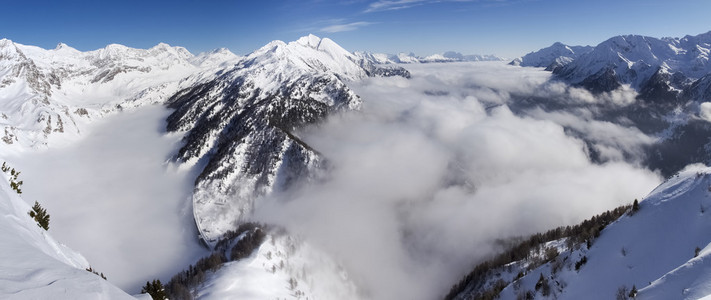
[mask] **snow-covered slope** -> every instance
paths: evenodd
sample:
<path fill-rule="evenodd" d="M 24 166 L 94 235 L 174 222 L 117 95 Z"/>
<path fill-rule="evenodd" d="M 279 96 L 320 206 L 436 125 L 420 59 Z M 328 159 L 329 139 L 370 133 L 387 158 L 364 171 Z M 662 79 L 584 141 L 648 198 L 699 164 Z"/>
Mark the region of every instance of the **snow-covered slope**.
<path fill-rule="evenodd" d="M 89 267 L 89 263 L 84 257 L 59 243 L 51 237 L 50 233 L 39 227 L 35 221 L 28 216 L 29 206 L 9 187 L 7 174 L 0 172 L 0 250 L 0 299 L 133 299 L 133 298 L 97 275 L 84 270 Z"/>
<path fill-rule="evenodd" d="M 345 50 L 329 39 L 310 35 L 289 43 L 274 41 L 238 61 L 234 68 L 226 70 L 216 78 L 180 91 L 169 100 L 169 106 L 177 110 L 168 119 L 168 131 L 187 131 L 184 144 L 175 159 L 188 164 L 203 162 L 207 165 L 197 179 L 193 198 L 195 218 L 203 238 L 212 243 L 250 213 L 257 197 L 289 187 L 298 178 L 307 177 L 324 164 L 317 152 L 298 138 L 296 130 L 304 125 L 320 121 L 328 114 L 340 111 L 359 109 L 361 99 L 345 85 L 344 81 L 360 79 L 372 75 L 392 75 Z"/>
<path fill-rule="evenodd" d="M 591 51 L 594 48 L 590 46 L 570 46 L 557 42 L 546 48 L 541 49 L 537 51 L 531 52 L 522 57 L 517 58 L 510 62 L 511 65 L 517 65 L 525 67 L 543 67 L 550 71 L 565 65 L 584 54 Z"/>
<path fill-rule="evenodd" d="M 693 164 L 669 179 L 653 191 L 640 203 L 638 211 L 624 215 L 615 222 L 607 226 L 587 245 L 570 243 L 565 239 L 549 242 L 534 248 L 528 259 L 511 263 L 503 267 L 492 270 L 485 280 L 472 283 L 468 293 L 459 294 L 458 298 L 467 299 L 482 291 L 493 287 L 501 280 L 500 299 L 513 299 L 531 294 L 537 299 L 613 299 L 623 288 L 626 296 L 635 287 L 638 291 L 637 299 L 697 299 L 711 295 L 711 272 L 708 249 L 711 238 L 708 234 L 711 230 L 711 168 Z M 542 275 L 550 288 L 546 297 L 541 286 L 535 287 Z M 546 249 L 557 249 L 554 256 L 545 257 Z M 537 259 L 546 261 L 540 265 L 533 263 Z"/>
<path fill-rule="evenodd" d="M 379 64 L 402 64 L 425 63 L 459 62 L 474 61 L 502 61 L 506 59 L 493 55 L 464 55 L 458 52 L 450 51 L 440 54 L 435 54 L 424 57 L 418 56 L 413 53 L 383 54 L 383 53 L 356 52 L 353 54 L 360 58 Z"/>
<path fill-rule="evenodd" d="M 194 56 L 182 47 L 173 47 L 162 43 L 150 49 L 136 49 L 114 44 L 95 51 L 81 52 L 61 43 L 54 49 L 47 50 L 37 47 L 18 44 L 4 38 L 0 42 L 0 128 L 0 138 L 5 146 L 15 149 L 26 147 L 34 148 L 44 146 L 53 141 L 70 139 L 81 135 L 84 125 L 95 118 L 126 107 L 142 105 L 146 103 L 161 103 L 181 87 L 208 76 L 221 66 L 238 58 L 225 49 Z"/>

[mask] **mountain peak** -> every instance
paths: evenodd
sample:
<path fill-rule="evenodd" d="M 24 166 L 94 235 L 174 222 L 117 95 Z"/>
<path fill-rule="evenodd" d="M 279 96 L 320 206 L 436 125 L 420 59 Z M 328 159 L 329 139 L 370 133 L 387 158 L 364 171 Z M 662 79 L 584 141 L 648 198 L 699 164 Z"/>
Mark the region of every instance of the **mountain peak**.
<path fill-rule="evenodd" d="M 159 42 L 159 43 L 149 49 L 168 49 L 172 47 L 168 44 L 163 42 Z"/>
<path fill-rule="evenodd" d="M 518 65 L 526 67 L 544 67 L 550 69 L 557 68 L 588 52 L 592 51 L 594 49 L 589 46 L 570 46 L 559 42 L 555 42 L 550 46 L 534 52 L 529 53 L 522 57 L 511 62 L 510 65 Z"/>
<path fill-rule="evenodd" d="M 318 48 L 322 40 L 321 38 L 315 35 L 311 34 L 307 35 L 300 38 L 295 42 L 301 45 L 309 47 L 318 50 Z"/>
<path fill-rule="evenodd" d="M 9 47 L 7 46 L 14 45 L 14 43 L 10 40 L 5 38 L 1 38 L 3 39 L 0 39 L 0 48 Z"/>
<path fill-rule="evenodd" d="M 54 50 L 59 50 L 70 47 L 66 44 L 61 42 L 59 43 L 58 43 Z"/>
<path fill-rule="evenodd" d="M 57 46 L 51 51 L 59 52 L 59 51 L 63 52 L 72 53 L 80 53 L 80 51 L 64 43 L 61 42 L 57 44 Z"/>

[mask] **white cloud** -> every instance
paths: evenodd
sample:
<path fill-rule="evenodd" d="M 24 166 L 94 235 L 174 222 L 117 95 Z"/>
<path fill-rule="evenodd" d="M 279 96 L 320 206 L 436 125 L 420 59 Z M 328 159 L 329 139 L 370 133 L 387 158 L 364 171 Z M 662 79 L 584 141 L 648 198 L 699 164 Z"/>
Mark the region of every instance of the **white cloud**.
<path fill-rule="evenodd" d="M 355 22 L 344 24 L 338 24 L 327 26 L 323 28 L 320 29 L 320 31 L 325 32 L 332 33 L 350 31 L 356 30 L 362 27 L 374 24 L 376 23 L 371 22 L 366 22 L 360 21 L 362 22 Z"/>
<path fill-rule="evenodd" d="M 635 147 L 649 141 L 639 131 L 585 118 L 583 114 L 561 114 L 531 113 L 529 118 L 516 115 L 508 108 L 512 95 L 534 96 L 545 90 L 550 74 L 539 70 L 506 66 L 500 63 L 407 65 L 414 78 L 370 78 L 350 85 L 364 100 L 363 113 L 334 116 L 324 123 L 300 133 L 301 137 L 328 158 L 333 168 L 322 182 L 307 185 L 266 200 L 256 210 L 256 219 L 284 225 L 336 257 L 368 296 L 374 299 L 439 299 L 474 263 L 494 252 L 496 239 L 524 235 L 566 224 L 573 224 L 600 212 L 645 196 L 661 180 L 656 174 L 618 160 L 602 164 L 590 163 L 583 141 L 567 134 L 563 127 L 574 126 L 597 141 L 601 147 Z M 568 98 L 568 86 L 550 86 L 547 93 Z"/>
<path fill-rule="evenodd" d="M 711 102 L 704 102 L 699 105 L 700 114 L 699 112 L 701 118 L 709 122 L 711 122 Z"/>
<path fill-rule="evenodd" d="M 419 5 L 430 2 L 432 2 L 427 0 L 380 0 L 375 2 L 371 3 L 365 11 L 366 12 L 371 12 L 391 10 L 397 10 L 407 8 L 414 6 Z"/>
<path fill-rule="evenodd" d="M 434 4 L 446 2 L 480 2 L 486 5 L 497 5 L 508 4 L 509 0 L 440 0 L 379 0 L 369 4 L 367 8 L 364 12 L 368 13 L 371 12 L 384 11 L 405 9 L 421 5 L 430 4 Z"/>

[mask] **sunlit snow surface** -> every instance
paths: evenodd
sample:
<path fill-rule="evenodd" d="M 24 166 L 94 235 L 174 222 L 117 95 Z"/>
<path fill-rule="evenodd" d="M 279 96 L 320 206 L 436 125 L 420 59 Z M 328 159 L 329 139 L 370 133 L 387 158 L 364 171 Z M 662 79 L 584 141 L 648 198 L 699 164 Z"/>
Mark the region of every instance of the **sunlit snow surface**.
<path fill-rule="evenodd" d="M 59 240 L 86 257 L 94 269 L 105 274 L 110 281 L 130 293 L 137 293 L 146 281 L 156 278 L 166 280 L 205 253 L 197 241 L 189 198 L 194 177 L 189 170 L 178 170 L 166 162 L 179 141 L 180 136 L 166 136 L 164 132 L 164 120 L 169 111 L 159 106 L 150 106 L 126 112 L 98 121 L 84 139 L 64 148 L 53 148 L 39 152 L 25 152 L 21 156 L 8 158 L 22 173 L 20 178 L 24 180 L 23 197 L 28 204 L 38 200 L 51 214 L 50 232 Z"/>

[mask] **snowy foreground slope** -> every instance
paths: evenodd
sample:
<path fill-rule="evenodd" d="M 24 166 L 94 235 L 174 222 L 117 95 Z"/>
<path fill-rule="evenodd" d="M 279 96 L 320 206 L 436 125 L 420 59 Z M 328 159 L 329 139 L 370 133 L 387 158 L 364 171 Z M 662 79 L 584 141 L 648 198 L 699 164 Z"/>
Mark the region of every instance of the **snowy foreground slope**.
<path fill-rule="evenodd" d="M 38 226 L 36 222 L 26 214 L 31 208 L 9 187 L 7 175 L 0 172 L 0 250 L 0 299 L 134 299 L 99 276 L 85 270 L 91 266 L 84 257 L 54 240 L 48 232 Z"/>
<path fill-rule="evenodd" d="M 623 293 L 627 298 L 635 287 L 637 299 L 697 299 L 711 295 L 711 252 L 709 248 L 711 241 L 711 212 L 711 168 L 693 164 L 654 189 L 640 204 L 637 212 L 630 210 L 616 221 L 604 228 L 597 238 L 591 239 L 590 243 L 572 244 L 567 238 L 548 242 L 534 248 L 527 259 L 516 261 L 490 271 L 484 280 L 471 282 L 465 290 L 454 298 L 460 299 L 471 299 L 498 288 L 500 299 L 518 299 L 532 296 L 536 299 L 612 299 Z M 535 260 L 544 261 L 541 266 Z"/>

